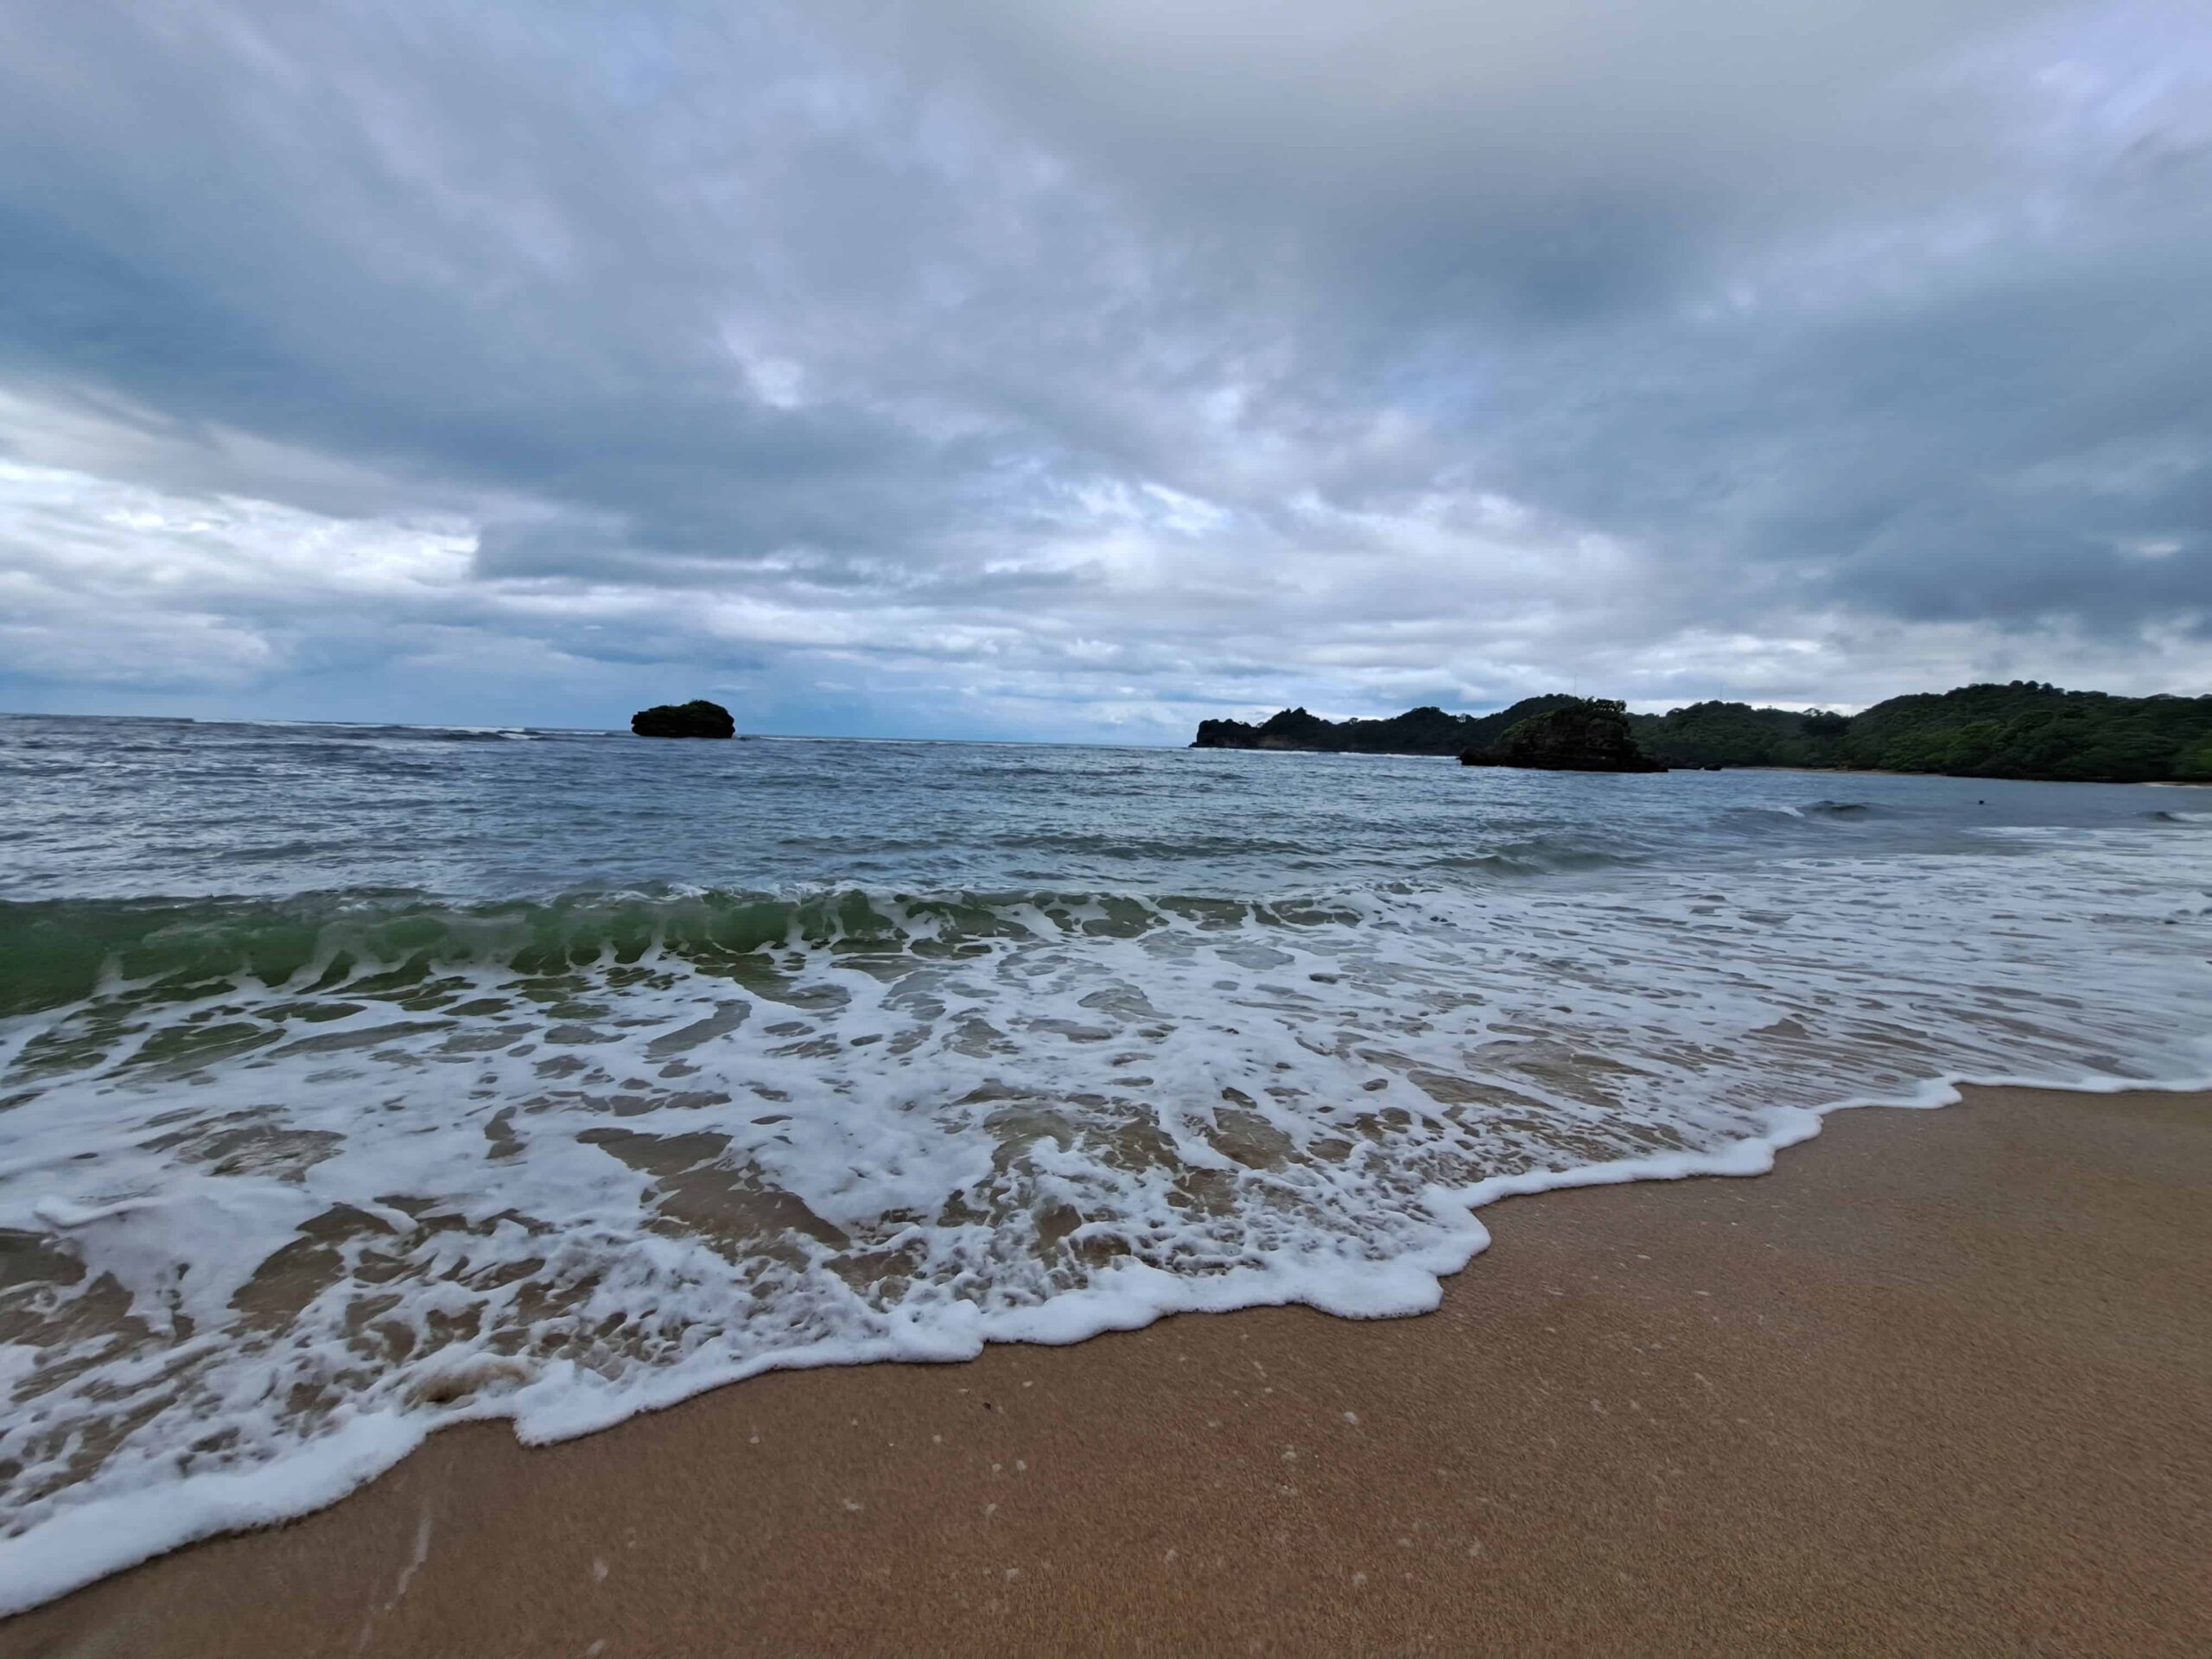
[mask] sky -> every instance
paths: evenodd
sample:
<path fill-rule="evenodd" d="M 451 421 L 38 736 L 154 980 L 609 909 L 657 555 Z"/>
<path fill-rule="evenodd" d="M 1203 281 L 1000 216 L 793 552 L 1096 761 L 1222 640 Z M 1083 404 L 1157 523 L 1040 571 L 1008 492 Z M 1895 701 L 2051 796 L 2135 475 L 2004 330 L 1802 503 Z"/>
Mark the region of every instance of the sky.
<path fill-rule="evenodd" d="M 2018 677 L 2122 692 L 2212 692 L 2212 6 L 1986 0 L 1055 0 L 359 3 L 0 0 L 0 709 L 620 727 L 644 703 L 711 696 L 753 732 L 1183 742 L 1200 716 L 1485 709 L 1557 689 L 1661 708 L 1712 696 L 1851 709 L 1901 692 Z"/>

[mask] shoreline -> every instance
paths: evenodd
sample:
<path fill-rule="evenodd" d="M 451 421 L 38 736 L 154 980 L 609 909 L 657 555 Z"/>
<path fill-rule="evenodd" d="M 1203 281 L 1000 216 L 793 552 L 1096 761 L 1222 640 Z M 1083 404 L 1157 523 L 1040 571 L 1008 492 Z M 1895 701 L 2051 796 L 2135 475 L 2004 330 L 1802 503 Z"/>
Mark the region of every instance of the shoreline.
<path fill-rule="evenodd" d="M 2188 1321 L 2182 1277 L 2212 1240 L 2212 1096 L 2164 1092 L 2067 1093 L 1970 1087 L 1968 1104 L 1936 1113 L 1851 1109 L 1761 1180 L 1650 1181 L 1500 1200 L 1484 1259 L 1448 1281 L 1440 1311 L 1414 1319 L 1350 1322 L 1293 1306 L 1181 1318 L 1062 1348 L 996 1344 L 965 1363 L 772 1372 L 556 1446 L 524 1449 L 503 1422 L 447 1428 L 363 1491 L 292 1523 L 187 1547 L 0 1624 L 0 1652 L 234 1652 L 245 1633 L 273 1652 L 533 1652 L 604 1640 L 604 1653 L 727 1650 L 713 1634 L 741 1624 L 757 1649 L 940 1651 L 963 1643 L 1084 1649 L 1448 1650 L 1470 1618 L 1499 1646 L 1815 1644 L 1832 1629 L 1856 1652 L 1968 1643 L 2047 1642 L 2149 1653 L 2212 1640 L 2212 1606 L 2184 1565 L 2212 1547 L 2212 1477 L 2190 1428 L 2212 1409 L 2212 1332 Z M 1834 1570 L 1871 1545 L 1911 1583 L 1854 1592 Z M 1972 1597 L 1882 1534 L 1899 1529 L 1980 1573 Z M 1811 1580 L 1769 1583 L 1715 1546 L 1790 1557 Z M 1793 1596 L 1827 1608 L 1814 1625 L 1785 1618 Z"/>
<path fill-rule="evenodd" d="M 157 1504 L 111 1500 L 67 1512 L 22 1541 L 0 1541 L 0 1624 L 184 1548 L 307 1519 L 379 1480 L 441 1434 L 480 1425 L 499 1426 L 526 1447 L 564 1445 L 765 1376 L 874 1366 L 971 1363 L 997 1346 L 1075 1346 L 1181 1317 L 1292 1307 L 1357 1322 L 1419 1317 L 1436 1311 L 1452 1283 L 1493 1243 L 1482 1214 L 1506 1200 L 1603 1187 L 1762 1176 L 1775 1169 L 1779 1154 L 1820 1136 L 1831 1116 L 1870 1109 L 1924 1112 L 1961 1104 L 1967 1089 L 2081 1094 L 2212 1094 L 2212 1080 L 2160 1083 L 2102 1077 L 2057 1086 L 2029 1078 L 1927 1078 L 1906 1094 L 1842 1096 L 1822 1106 L 1777 1108 L 1766 1131 L 1707 1150 L 1671 1152 L 1495 1178 L 1434 1196 L 1456 1213 L 1459 1231 L 1446 1247 L 1398 1259 L 1395 1283 L 1369 1286 L 1355 1305 L 1307 1272 L 1266 1268 L 1203 1279 L 1154 1279 L 1154 1300 L 1134 1316 L 1121 1297 L 1102 1319 L 1082 1315 L 1095 1292 L 1068 1292 L 1042 1307 L 981 1323 L 965 1347 L 886 1338 L 858 1357 L 820 1357 L 809 1350 L 702 1380 L 667 1378 L 637 1390 L 615 1410 L 585 1410 L 550 1433 L 526 1421 L 500 1395 L 432 1423 L 385 1417 L 361 1421 L 284 1465 L 188 1478 L 158 1493 Z M 164 1521 L 147 1524 L 156 1507 Z"/>

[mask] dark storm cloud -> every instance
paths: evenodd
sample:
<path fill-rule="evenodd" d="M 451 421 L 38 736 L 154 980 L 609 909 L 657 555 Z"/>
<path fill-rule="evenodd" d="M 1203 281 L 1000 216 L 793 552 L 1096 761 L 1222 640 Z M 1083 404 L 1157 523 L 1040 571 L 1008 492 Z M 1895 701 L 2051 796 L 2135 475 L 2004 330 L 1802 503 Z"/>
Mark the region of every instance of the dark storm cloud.
<path fill-rule="evenodd" d="M 0 0 L 0 452 L 15 669 L 58 686 L 109 683 L 85 631 L 127 625 L 162 684 L 292 688 L 321 675 L 542 677 L 547 713 L 582 716 L 654 675 L 726 674 L 784 715 L 950 730 L 1172 733 L 1200 706 L 1296 699 L 1341 709 L 1500 699 L 1572 677 L 1649 699 L 1726 692 L 1844 702 L 1980 672 L 2201 687 L 2212 596 L 2212 27 L 2184 7 L 1861 1 L 1854 4 L 1213 4 L 695 6 L 232 5 L 149 9 Z"/>
<path fill-rule="evenodd" d="M 736 179 L 742 212 L 691 199 L 717 181 L 656 166 L 654 128 L 596 81 L 588 62 L 550 62 L 481 13 L 450 9 L 397 36 L 361 14 L 272 8 L 177 16 L 159 30 L 124 10 L 16 8 L 11 17 L 8 256 L 0 290 L 7 366 L 32 385 L 88 380 L 168 416 L 257 433 L 362 461 L 456 497 L 497 489 L 640 518 L 646 544 L 749 551 L 795 540 L 893 538 L 940 519 L 992 458 L 986 433 L 927 435 L 859 398 L 793 410 L 764 400 L 726 336 L 756 316 L 804 332 L 826 281 L 873 304 L 878 272 L 911 263 L 899 202 L 868 173 L 798 143 L 732 142 L 765 179 Z M 806 292 L 785 305 L 767 268 L 780 262 Z"/>

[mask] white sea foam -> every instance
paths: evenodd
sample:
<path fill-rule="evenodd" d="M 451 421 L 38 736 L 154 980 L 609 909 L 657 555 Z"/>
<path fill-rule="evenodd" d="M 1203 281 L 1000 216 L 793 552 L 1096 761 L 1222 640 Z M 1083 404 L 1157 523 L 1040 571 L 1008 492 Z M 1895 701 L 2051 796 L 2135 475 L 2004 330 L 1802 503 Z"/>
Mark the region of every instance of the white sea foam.
<path fill-rule="evenodd" d="M 1605 1182 L 1761 1171 L 1839 1103 L 1941 1103 L 1958 1077 L 2101 1087 L 2206 1081 L 2206 900 L 2196 845 L 2152 829 L 2059 836 L 2027 855 L 1782 861 L 1726 875 L 1650 870 L 1469 891 L 1341 892 L 1274 905 L 1116 895 L 831 904 L 828 925 L 754 950 L 608 945 L 583 966 L 389 945 L 383 962 L 334 924 L 307 964 L 273 984 L 233 971 L 124 978 L 0 1032 L 1 1224 L 17 1243 L 6 1300 L 0 1610 L 23 1607 L 195 1536 L 309 1510 L 375 1475 L 445 1422 L 505 1416 L 525 1441 L 557 1440 L 770 1368 L 972 1357 L 986 1341 L 1065 1343 L 1177 1313 L 1298 1301 L 1351 1318 L 1420 1313 L 1488 1239 L 1476 1211 L 1504 1195 Z"/>

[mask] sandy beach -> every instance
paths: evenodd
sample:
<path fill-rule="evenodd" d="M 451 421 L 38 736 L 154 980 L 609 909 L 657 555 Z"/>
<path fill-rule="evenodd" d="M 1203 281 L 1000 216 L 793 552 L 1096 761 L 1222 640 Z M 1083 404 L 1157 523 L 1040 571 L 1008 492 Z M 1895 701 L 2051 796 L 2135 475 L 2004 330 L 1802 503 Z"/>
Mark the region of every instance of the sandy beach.
<path fill-rule="evenodd" d="M 1429 1318 L 1360 1324 L 1291 1308 L 1185 1319 L 1065 1349 L 995 1348 L 975 1363 L 773 1375 L 562 1446 L 525 1450 L 496 1424 L 448 1432 L 372 1487 L 296 1524 L 185 1549 L 0 1626 L 5 1655 L 698 1655 L 728 1653 L 2205 1653 L 2212 1643 L 2212 1096 L 1981 1090 L 1943 1112 L 1847 1112 L 1767 1176 L 1590 1190 L 1509 1201 L 1485 1213 L 1497 1238 Z"/>

